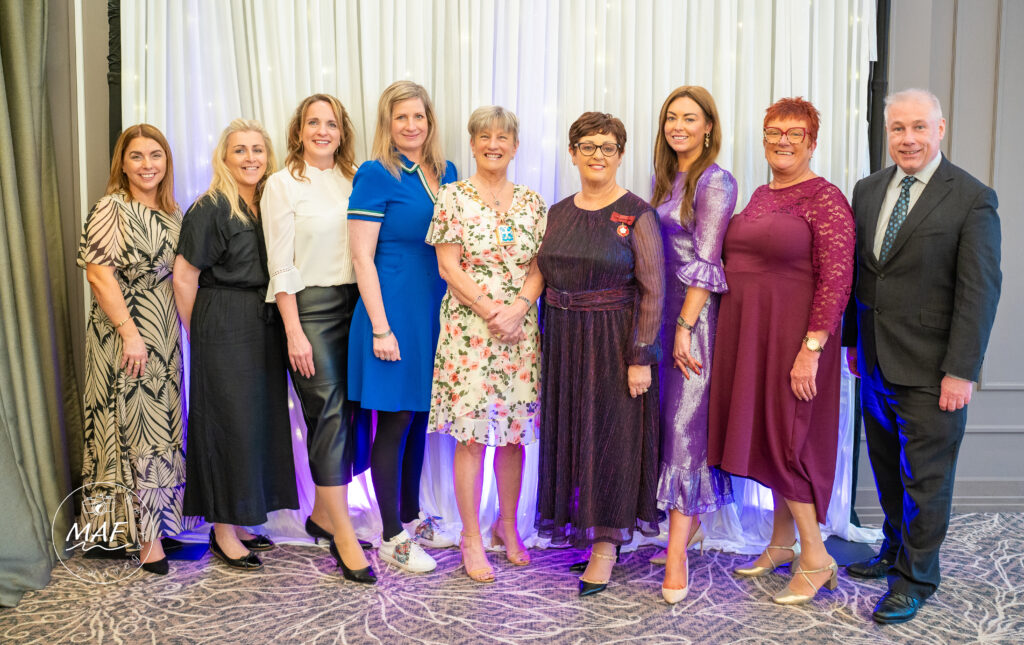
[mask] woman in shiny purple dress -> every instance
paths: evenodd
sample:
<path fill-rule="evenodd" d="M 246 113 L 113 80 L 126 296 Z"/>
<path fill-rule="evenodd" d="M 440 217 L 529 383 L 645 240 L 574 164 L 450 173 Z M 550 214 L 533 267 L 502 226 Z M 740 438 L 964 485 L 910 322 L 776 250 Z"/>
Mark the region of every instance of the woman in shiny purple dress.
<path fill-rule="evenodd" d="M 657 206 L 664 245 L 666 298 L 661 335 L 665 355 L 660 365 L 661 399 L 661 448 L 658 504 L 669 513 L 669 544 L 665 557 L 666 569 L 662 593 L 668 603 L 680 602 L 688 593 L 687 545 L 703 539 L 698 517 L 733 501 L 730 476 L 707 464 L 708 413 L 711 367 L 720 294 L 728 290 L 721 258 L 722 244 L 738 197 L 734 176 L 714 163 L 721 146 L 720 122 L 713 97 L 703 86 L 682 86 L 672 92 L 662 106 L 654 156 L 655 175 L 652 203 Z"/>

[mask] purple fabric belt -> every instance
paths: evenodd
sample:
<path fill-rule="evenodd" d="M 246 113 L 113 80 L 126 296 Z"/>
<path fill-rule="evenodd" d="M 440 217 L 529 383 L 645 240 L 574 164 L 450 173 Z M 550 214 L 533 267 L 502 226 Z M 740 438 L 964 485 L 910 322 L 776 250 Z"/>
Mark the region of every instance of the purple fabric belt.
<path fill-rule="evenodd" d="M 632 286 L 627 287 L 599 290 L 572 292 L 562 291 L 549 287 L 545 288 L 545 302 L 550 306 L 565 310 L 580 311 L 606 311 L 630 308 L 634 306 L 637 293 L 637 289 Z"/>

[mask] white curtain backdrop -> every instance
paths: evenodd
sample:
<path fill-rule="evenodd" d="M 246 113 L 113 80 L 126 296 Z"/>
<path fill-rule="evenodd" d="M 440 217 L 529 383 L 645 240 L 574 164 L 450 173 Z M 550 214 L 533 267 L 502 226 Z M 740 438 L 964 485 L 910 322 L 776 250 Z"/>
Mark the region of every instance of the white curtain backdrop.
<path fill-rule="evenodd" d="M 165 131 L 174 152 L 177 199 L 186 206 L 208 186 L 210 154 L 222 128 L 234 117 L 256 118 L 266 125 L 280 158 L 284 157 L 286 125 L 298 101 L 316 91 L 336 94 L 351 113 L 357 134 L 357 160 L 365 160 L 371 143 L 378 95 L 392 81 L 408 78 L 426 86 L 434 101 L 446 152 L 464 178 L 473 172 L 465 124 L 472 110 L 484 104 L 501 104 L 519 115 L 521 145 L 509 177 L 538 191 L 550 204 L 578 190 L 578 180 L 567 150 L 567 127 L 585 110 L 602 110 L 623 120 L 629 135 L 619 183 L 644 197 L 650 197 L 651 160 L 659 107 L 670 90 L 682 84 L 704 85 L 714 94 L 722 118 L 723 148 L 717 163 L 733 172 L 741 190 L 738 209 L 769 176 L 759 135 L 765 109 L 778 97 L 802 95 L 822 112 L 819 142 L 811 167 L 850 195 L 855 181 L 868 173 L 866 106 L 868 64 L 874 57 L 874 0 L 318 0 L 135 0 L 121 5 L 123 124 L 150 122 Z M 734 477 L 737 504 L 704 518 L 711 546 L 741 552 L 757 553 L 770 537 L 771 494 L 759 485 Z M 848 375 L 844 382 L 835 491 L 823 533 L 869 542 L 879 534 L 849 525 L 853 388 Z M 451 484 L 452 440 L 430 435 L 423 475 L 423 510 L 443 517 L 454 536 L 460 527 Z M 300 489 L 301 511 L 274 513 L 266 529 L 283 538 L 304 536 L 301 524 L 313 503 L 304 443 L 305 429 L 297 404 L 292 407 L 294 454 Z M 367 472 L 349 488 L 354 518 L 360 537 L 376 539 L 380 525 Z M 519 518 L 520 532 L 531 536 L 535 506 L 537 445 L 529 447 Z M 496 514 L 496 497 L 488 458 L 481 526 L 488 526 Z"/>

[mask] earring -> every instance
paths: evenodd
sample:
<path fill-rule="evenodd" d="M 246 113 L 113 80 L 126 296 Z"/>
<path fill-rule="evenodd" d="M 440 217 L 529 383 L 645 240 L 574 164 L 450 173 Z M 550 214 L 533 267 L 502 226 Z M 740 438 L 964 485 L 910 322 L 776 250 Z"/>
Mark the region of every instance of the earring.
<path fill-rule="evenodd" d="M 710 144 L 710 132 L 706 132 L 704 136 L 704 146 L 705 148 L 709 148 Z"/>

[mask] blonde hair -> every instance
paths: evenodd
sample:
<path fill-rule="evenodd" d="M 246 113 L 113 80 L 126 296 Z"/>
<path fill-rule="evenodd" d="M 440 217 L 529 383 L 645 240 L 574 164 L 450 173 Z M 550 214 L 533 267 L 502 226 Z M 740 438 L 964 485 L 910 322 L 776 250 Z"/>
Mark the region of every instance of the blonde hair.
<path fill-rule="evenodd" d="M 354 128 L 347 112 L 338 98 L 328 94 L 316 93 L 303 100 L 296 109 L 288 126 L 287 139 L 288 150 L 285 163 L 295 180 L 308 181 L 305 175 L 305 165 L 302 133 L 306 112 L 311 105 L 317 102 L 326 102 L 333 110 L 340 132 L 340 144 L 334 153 L 334 164 L 350 181 L 354 176 L 356 168 L 355 163 Z"/>
<path fill-rule="evenodd" d="M 654 163 L 655 183 L 651 203 L 656 206 L 666 201 L 671 195 L 678 167 L 678 155 L 669 145 L 664 133 L 668 110 L 672 102 L 681 97 L 690 97 L 702 111 L 707 122 L 711 124 L 707 148 L 701 143 L 701 152 L 689 168 L 683 185 L 680 204 L 680 221 L 685 227 L 694 221 L 693 202 L 697 183 L 704 171 L 714 163 L 721 148 L 722 137 L 718 112 L 713 98 L 709 91 L 700 86 L 682 86 L 675 89 L 664 102 L 660 112 L 657 134 L 654 149 Z"/>
<path fill-rule="evenodd" d="M 202 197 L 215 201 L 220 196 L 227 198 L 231 211 L 231 216 L 243 220 L 247 219 L 239 205 L 239 193 L 237 184 L 225 162 L 228 150 L 227 141 L 231 134 L 242 132 L 257 132 L 263 137 L 267 155 L 267 163 L 263 175 L 257 184 L 254 195 L 254 201 L 258 203 L 262 195 L 262 191 L 268 177 L 278 169 L 270 137 L 261 123 L 255 120 L 234 119 L 224 130 L 214 150 L 211 164 L 212 168 L 212 176 L 209 188 Z"/>
<path fill-rule="evenodd" d="M 441 144 L 441 139 L 437 131 L 437 123 L 432 103 L 426 90 L 420 85 L 411 81 L 401 80 L 393 83 L 387 87 L 381 95 L 378 103 L 377 122 L 371 154 L 372 158 L 378 160 L 393 176 L 398 177 L 400 158 L 391 134 L 391 123 L 394 106 L 400 102 L 412 99 L 421 99 L 428 124 L 428 133 L 423 145 L 420 165 L 433 170 L 438 180 L 443 178 L 446 168 L 446 163 Z"/>
<path fill-rule="evenodd" d="M 472 139 L 489 127 L 496 127 L 502 131 L 513 135 L 514 142 L 518 143 L 519 139 L 518 135 L 519 123 L 515 114 L 500 106 L 489 105 L 477 108 L 470 116 L 467 126 L 468 131 Z"/>
<path fill-rule="evenodd" d="M 129 145 L 136 138 L 148 138 L 156 142 L 162 148 L 166 158 L 165 173 L 157 188 L 157 202 L 160 209 L 167 213 L 175 213 L 178 209 L 173 190 L 173 163 L 171 151 L 168 142 L 160 130 L 149 124 L 143 123 L 130 126 L 121 133 L 116 141 L 112 155 L 110 171 L 105 195 L 121 192 L 125 193 L 128 198 L 132 199 L 130 183 L 123 169 L 124 165 L 124 156 Z"/>

